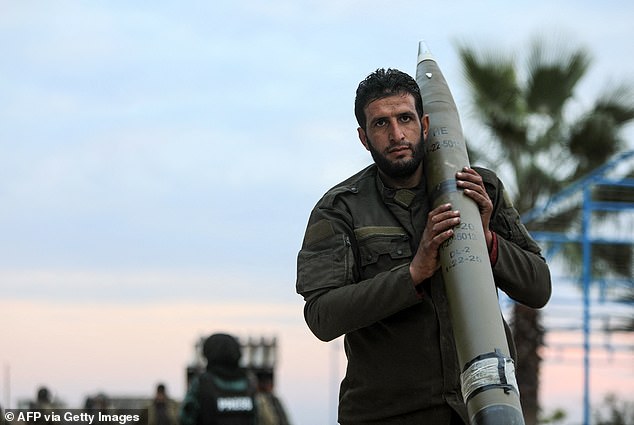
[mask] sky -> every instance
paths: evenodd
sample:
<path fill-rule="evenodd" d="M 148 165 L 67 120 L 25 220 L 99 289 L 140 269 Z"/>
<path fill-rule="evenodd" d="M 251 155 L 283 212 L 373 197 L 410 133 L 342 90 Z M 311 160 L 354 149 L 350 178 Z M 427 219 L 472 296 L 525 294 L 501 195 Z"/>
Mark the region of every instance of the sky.
<path fill-rule="evenodd" d="M 453 91 L 467 137 L 479 138 L 457 56 L 458 43 L 517 54 L 518 58 L 536 35 L 588 49 L 594 62 L 574 99 L 570 113 L 582 113 L 607 84 L 631 80 L 634 70 L 631 21 L 634 3 L 621 1 L 530 1 L 451 2 L 350 0 L 226 1 L 22 1 L 0 0 L 0 319 L 1 405 L 15 405 L 18 400 L 33 397 L 38 386 L 45 385 L 71 406 L 81 404 L 86 393 L 150 395 L 157 382 L 164 381 L 175 398 L 184 395 L 184 371 L 198 337 L 222 330 L 244 337 L 277 335 L 280 348 L 277 389 L 297 425 L 331 424 L 335 386 L 344 369 L 340 340 L 325 345 L 309 333 L 302 319 L 303 300 L 295 292 L 295 264 L 309 212 L 321 195 L 329 188 L 372 161 L 358 141 L 352 101 L 358 82 L 378 67 L 392 67 L 414 74 L 419 40 L 426 40 Z M 579 367 L 556 368 L 557 362 L 546 364 L 572 379 L 545 379 L 544 396 L 550 408 L 568 395 L 571 407 L 579 403 Z M 627 381 L 617 390 L 633 393 L 631 357 Z M 625 132 L 630 148 L 634 147 L 632 126 Z M 624 371 L 606 362 L 608 371 Z"/>

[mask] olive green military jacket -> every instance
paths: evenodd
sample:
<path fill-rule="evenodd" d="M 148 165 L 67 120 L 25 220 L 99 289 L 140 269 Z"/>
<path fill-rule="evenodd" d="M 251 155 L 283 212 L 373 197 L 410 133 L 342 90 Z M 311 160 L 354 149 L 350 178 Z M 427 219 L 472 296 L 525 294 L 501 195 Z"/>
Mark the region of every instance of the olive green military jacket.
<path fill-rule="evenodd" d="M 449 409 L 454 409 L 466 420 L 466 410 L 460 392 L 459 371 L 444 285 L 439 271 L 416 289 L 409 273 L 409 265 L 419 245 L 429 208 L 423 181 L 417 190 L 395 190 L 385 187 L 378 175 L 376 165 L 371 165 L 327 192 L 312 211 L 298 259 L 296 289 L 305 299 L 304 315 L 309 328 L 320 340 L 330 341 L 344 334 L 348 368 L 340 389 L 339 420 L 342 424 L 439 423 Z M 549 270 L 539 248 L 520 222 L 520 217 L 507 198 L 502 184 L 494 173 L 485 169 L 478 169 L 494 207 L 490 227 L 497 239 L 497 259 L 492 268 L 496 284 L 514 300 L 534 308 L 543 308 L 550 296 L 551 287 Z"/>

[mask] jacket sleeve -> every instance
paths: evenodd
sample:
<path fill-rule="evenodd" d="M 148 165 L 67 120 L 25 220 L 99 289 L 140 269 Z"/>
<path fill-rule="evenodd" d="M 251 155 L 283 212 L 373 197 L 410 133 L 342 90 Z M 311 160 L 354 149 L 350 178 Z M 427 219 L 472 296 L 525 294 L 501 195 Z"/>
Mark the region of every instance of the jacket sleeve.
<path fill-rule="evenodd" d="M 408 264 L 402 264 L 380 273 L 370 279 L 359 280 L 355 262 L 354 247 L 354 235 L 350 224 L 351 218 L 344 208 L 318 206 L 312 212 L 297 261 L 297 274 L 296 291 L 305 298 L 304 317 L 311 331 L 322 341 L 330 341 L 342 335 L 373 324 L 401 310 L 417 303 L 419 299 L 410 276 Z"/>
<path fill-rule="evenodd" d="M 520 215 L 511 202 L 501 182 L 493 172 L 483 169 L 477 169 L 483 178 L 488 193 L 494 204 L 494 209 L 491 220 L 490 227 L 498 236 L 498 252 L 497 261 L 493 267 L 493 273 L 496 285 L 514 300 L 532 308 L 542 308 L 548 301 L 551 294 L 551 280 L 549 268 L 541 253 L 541 249 L 530 235 L 520 220 Z"/>

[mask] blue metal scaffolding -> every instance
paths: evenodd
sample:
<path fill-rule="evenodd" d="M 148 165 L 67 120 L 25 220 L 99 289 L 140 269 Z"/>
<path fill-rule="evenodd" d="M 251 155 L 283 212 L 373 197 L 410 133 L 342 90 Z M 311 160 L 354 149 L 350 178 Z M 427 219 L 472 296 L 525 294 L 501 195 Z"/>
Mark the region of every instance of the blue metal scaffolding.
<path fill-rule="evenodd" d="M 539 223 L 547 223 L 549 218 L 563 211 L 578 209 L 581 216 L 580 226 L 573 234 L 565 233 L 531 231 L 532 237 L 548 246 L 545 253 L 547 260 L 561 249 L 562 244 L 580 244 L 582 254 L 582 266 L 580 280 L 582 288 L 583 376 L 583 425 L 590 425 L 590 359 L 591 345 L 590 341 L 591 331 L 591 286 L 598 281 L 593 274 L 592 247 L 599 244 L 625 245 L 634 246 L 634 227 L 609 235 L 601 234 L 601 230 L 594 229 L 596 225 L 593 219 L 595 214 L 609 212 L 619 214 L 634 214 L 634 196 L 629 195 L 622 200 L 598 201 L 593 198 L 596 188 L 615 188 L 625 193 L 634 193 L 634 178 L 626 176 L 634 174 L 634 151 L 627 151 L 616 156 L 604 165 L 551 198 L 541 206 L 523 214 L 524 224 Z M 619 285 L 623 285 L 631 290 L 634 286 L 634 272 L 624 280 L 620 280 Z M 604 286 L 611 283 L 603 281 Z M 631 299 L 628 304 L 633 307 Z"/>

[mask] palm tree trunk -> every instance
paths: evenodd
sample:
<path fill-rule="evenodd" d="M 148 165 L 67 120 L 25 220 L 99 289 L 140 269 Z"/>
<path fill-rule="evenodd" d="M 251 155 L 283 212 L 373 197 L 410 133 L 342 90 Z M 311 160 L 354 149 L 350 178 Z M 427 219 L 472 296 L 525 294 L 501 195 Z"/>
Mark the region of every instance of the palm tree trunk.
<path fill-rule="evenodd" d="M 516 376 L 520 392 L 520 398 L 525 420 L 525 425 L 537 425 L 539 408 L 538 392 L 539 386 L 539 373 L 541 360 L 539 349 L 543 343 L 544 330 L 541 325 L 541 316 L 539 311 L 523 305 L 516 302 L 513 309 L 513 318 L 512 329 L 517 350 Z"/>

